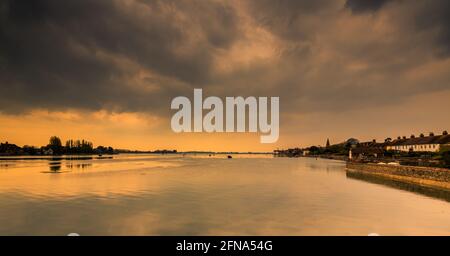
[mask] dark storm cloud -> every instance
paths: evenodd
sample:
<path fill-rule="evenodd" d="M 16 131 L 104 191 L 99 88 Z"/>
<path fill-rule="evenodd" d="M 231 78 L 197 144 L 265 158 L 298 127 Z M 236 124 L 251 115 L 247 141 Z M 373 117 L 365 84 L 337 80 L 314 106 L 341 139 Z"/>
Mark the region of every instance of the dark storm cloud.
<path fill-rule="evenodd" d="M 422 1 L 386 1 L 286 0 L 279 1 L 259 0 L 240 1 L 134 0 L 94 0 L 37 0 L 33 1 L 13 0 L 0 3 L 0 112 L 19 112 L 35 108 L 59 109 L 64 108 L 122 111 L 137 111 L 157 113 L 168 112 L 170 101 L 175 96 L 192 94 L 192 88 L 201 87 L 206 95 L 229 96 L 236 95 L 281 96 L 283 112 L 334 111 L 375 106 L 381 104 L 396 104 L 412 95 L 449 89 L 449 72 L 434 73 L 433 64 L 448 57 L 450 41 L 449 22 L 449 0 Z M 252 45 L 264 46 L 261 51 L 274 51 L 266 55 L 252 54 Z M 409 79 L 417 70 L 425 74 L 418 78 Z M 221 64 L 229 69 L 220 70 Z"/>
<path fill-rule="evenodd" d="M 385 4 L 393 0 L 347 0 L 345 6 L 350 9 L 353 13 L 360 13 L 373 12 L 378 10 Z"/>
<path fill-rule="evenodd" d="M 351 10 L 353 14 L 369 13 L 378 11 L 388 3 L 396 4 L 401 11 L 400 16 L 407 16 L 408 21 L 414 26 L 416 33 L 434 29 L 436 34 L 435 41 L 440 47 L 439 54 L 447 55 L 450 54 L 450 1 L 444 0 L 438 0 L 426 1 L 422 0 L 413 2 L 409 1 L 395 0 L 347 0 L 345 6 Z"/>
<path fill-rule="evenodd" d="M 406 79 L 425 66 L 434 64 L 436 56 L 433 51 L 448 45 L 442 44 L 449 27 L 444 25 L 449 15 L 444 15 L 449 2 L 433 1 L 349 1 L 343 2 L 322 0 L 324 1 L 249 1 L 249 10 L 257 23 L 267 29 L 286 44 L 280 50 L 279 60 L 266 65 L 260 64 L 248 69 L 246 73 L 241 70 L 237 71 L 239 79 L 227 83 L 238 84 L 251 94 L 281 95 L 284 112 L 334 111 L 339 112 L 351 109 L 397 104 L 415 95 L 450 89 L 449 85 L 450 73 L 433 76 L 433 69 L 428 69 L 428 78 Z M 430 23 L 420 29 L 417 25 L 420 16 Z M 384 16 L 357 15 L 364 12 L 383 12 Z M 428 34 L 428 30 L 436 30 L 435 34 Z M 344 12 L 345 8 L 350 8 L 353 12 Z M 427 20 L 426 16 L 439 18 Z M 247 86 L 254 83 L 260 86 Z"/>
<path fill-rule="evenodd" d="M 16 0 L 2 2 L 0 36 L 0 84 L 1 110 L 7 111 L 38 107 L 77 107 L 98 109 L 105 105 L 132 110 L 143 106 L 154 107 L 168 104 L 159 104 L 161 100 L 171 94 L 171 88 L 183 83 L 191 86 L 203 84 L 210 79 L 211 53 L 215 48 L 224 49 L 230 46 L 235 38 L 239 34 L 234 11 L 225 5 L 215 2 L 197 1 L 193 2 L 177 1 L 144 1 L 136 2 L 100 0 L 96 1 L 78 0 L 61 1 L 55 0 L 45 0 L 31 1 Z M 157 76 L 168 77 L 179 82 L 171 85 L 158 84 L 157 89 L 150 93 L 130 87 L 127 80 L 132 74 L 117 64 L 116 59 L 124 59 L 152 72 Z"/>
<path fill-rule="evenodd" d="M 270 29 L 274 33 L 287 39 L 294 40 L 305 40 L 314 34 L 315 24 L 311 24 L 307 19 L 314 18 L 318 18 L 330 11 L 333 7 L 337 6 L 337 2 L 332 0 L 318 0 L 314 1 L 302 0 L 283 0 L 279 1 L 263 0 L 249 0 L 249 8 L 251 13 L 257 22 L 257 23 Z"/>
<path fill-rule="evenodd" d="M 435 0 L 431 2 L 433 3 L 428 2 L 424 3 L 417 11 L 413 17 L 413 22 L 418 32 L 428 31 L 432 31 L 436 33 L 435 42 L 439 45 L 438 53 L 444 56 L 448 57 L 450 54 L 450 1 L 444 0 Z"/>

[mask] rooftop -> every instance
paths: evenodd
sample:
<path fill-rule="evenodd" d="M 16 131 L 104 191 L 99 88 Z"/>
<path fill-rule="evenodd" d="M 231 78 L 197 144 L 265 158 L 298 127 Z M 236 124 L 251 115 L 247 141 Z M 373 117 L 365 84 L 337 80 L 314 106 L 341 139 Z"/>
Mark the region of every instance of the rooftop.
<path fill-rule="evenodd" d="M 394 146 L 411 145 L 432 144 L 446 144 L 450 143 L 450 135 L 439 135 L 433 136 L 435 135 L 431 136 L 418 137 L 410 138 L 406 138 L 397 139 L 391 142 L 389 145 Z"/>

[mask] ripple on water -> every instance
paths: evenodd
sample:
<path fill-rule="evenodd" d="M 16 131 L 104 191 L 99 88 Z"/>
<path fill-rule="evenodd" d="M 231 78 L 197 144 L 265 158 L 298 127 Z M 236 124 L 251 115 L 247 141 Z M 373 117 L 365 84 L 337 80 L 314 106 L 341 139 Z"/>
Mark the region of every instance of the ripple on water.
<path fill-rule="evenodd" d="M 46 234 L 65 235 L 73 232 L 85 235 L 119 234 L 130 235 L 189 235 L 365 235 L 372 233 L 387 235 L 416 234 L 421 235 L 431 235 L 448 234 L 450 227 L 450 203 L 431 195 L 395 187 L 389 185 L 347 176 L 343 162 L 318 159 L 256 158 L 241 155 L 232 159 L 190 156 L 136 156 L 128 155 L 105 159 L 50 161 L 46 160 L 21 161 L 0 170 L 0 234 Z M 56 166 L 57 173 L 52 173 L 50 168 Z"/>

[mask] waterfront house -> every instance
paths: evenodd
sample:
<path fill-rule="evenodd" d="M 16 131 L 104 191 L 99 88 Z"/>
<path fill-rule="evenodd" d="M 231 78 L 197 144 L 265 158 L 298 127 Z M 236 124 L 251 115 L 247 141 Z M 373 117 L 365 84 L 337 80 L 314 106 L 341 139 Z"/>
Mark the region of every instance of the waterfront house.
<path fill-rule="evenodd" d="M 366 142 L 362 142 L 358 144 L 354 147 L 350 148 L 349 155 L 349 159 L 356 159 L 361 160 L 367 158 L 375 158 L 382 157 L 384 154 L 384 149 L 386 145 L 386 143 L 377 143 L 375 139 L 372 141 Z"/>
<path fill-rule="evenodd" d="M 409 138 L 403 137 L 399 137 L 395 140 L 389 143 L 385 149 L 390 150 L 408 152 L 438 152 L 444 146 L 450 146 L 450 136 L 446 131 L 441 135 L 435 135 L 431 133 L 427 136 L 421 134 L 418 138 L 413 135 Z"/>
<path fill-rule="evenodd" d="M 54 151 L 50 148 L 46 149 L 44 149 L 43 154 L 46 155 L 53 155 L 54 153 Z"/>

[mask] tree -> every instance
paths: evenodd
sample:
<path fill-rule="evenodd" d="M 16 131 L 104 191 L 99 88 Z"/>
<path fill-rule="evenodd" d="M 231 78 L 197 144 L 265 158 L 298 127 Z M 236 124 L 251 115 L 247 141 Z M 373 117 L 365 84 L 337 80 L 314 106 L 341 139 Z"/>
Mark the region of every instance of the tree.
<path fill-rule="evenodd" d="M 112 154 L 114 153 L 114 149 L 112 147 L 98 146 L 94 151 L 95 153 L 100 154 Z"/>
<path fill-rule="evenodd" d="M 75 140 L 75 141 L 71 139 L 66 142 L 66 146 L 65 149 L 66 153 L 73 154 L 90 154 L 94 153 L 93 145 L 91 142 L 84 140 Z"/>
<path fill-rule="evenodd" d="M 56 136 L 52 136 L 51 138 L 50 136 L 49 144 L 50 146 L 61 147 L 62 145 L 60 138 Z"/>
<path fill-rule="evenodd" d="M 310 154 L 315 155 L 320 154 L 320 148 L 316 146 L 312 146 L 309 148 Z"/>
<path fill-rule="evenodd" d="M 38 149 L 33 146 L 24 145 L 23 148 L 22 147 L 24 153 L 28 155 L 36 155 L 38 153 Z"/>
<path fill-rule="evenodd" d="M 56 136 L 53 136 L 49 138 L 49 143 L 48 147 L 53 150 L 53 154 L 61 154 L 63 149 L 62 144 L 60 138 Z"/>
<path fill-rule="evenodd" d="M 328 138 L 327 137 L 326 146 L 327 148 L 330 147 L 330 142 Z"/>
<path fill-rule="evenodd" d="M 450 168 L 450 151 L 447 151 L 442 153 L 442 158 L 445 166 L 449 168 Z"/>
<path fill-rule="evenodd" d="M 355 147 L 359 144 L 359 140 L 358 140 L 354 138 L 352 138 L 348 139 L 345 143 L 345 146 L 347 149 Z"/>
<path fill-rule="evenodd" d="M 448 133 L 445 129 L 445 132 L 444 130 L 442 134 L 444 135 L 448 135 Z"/>

